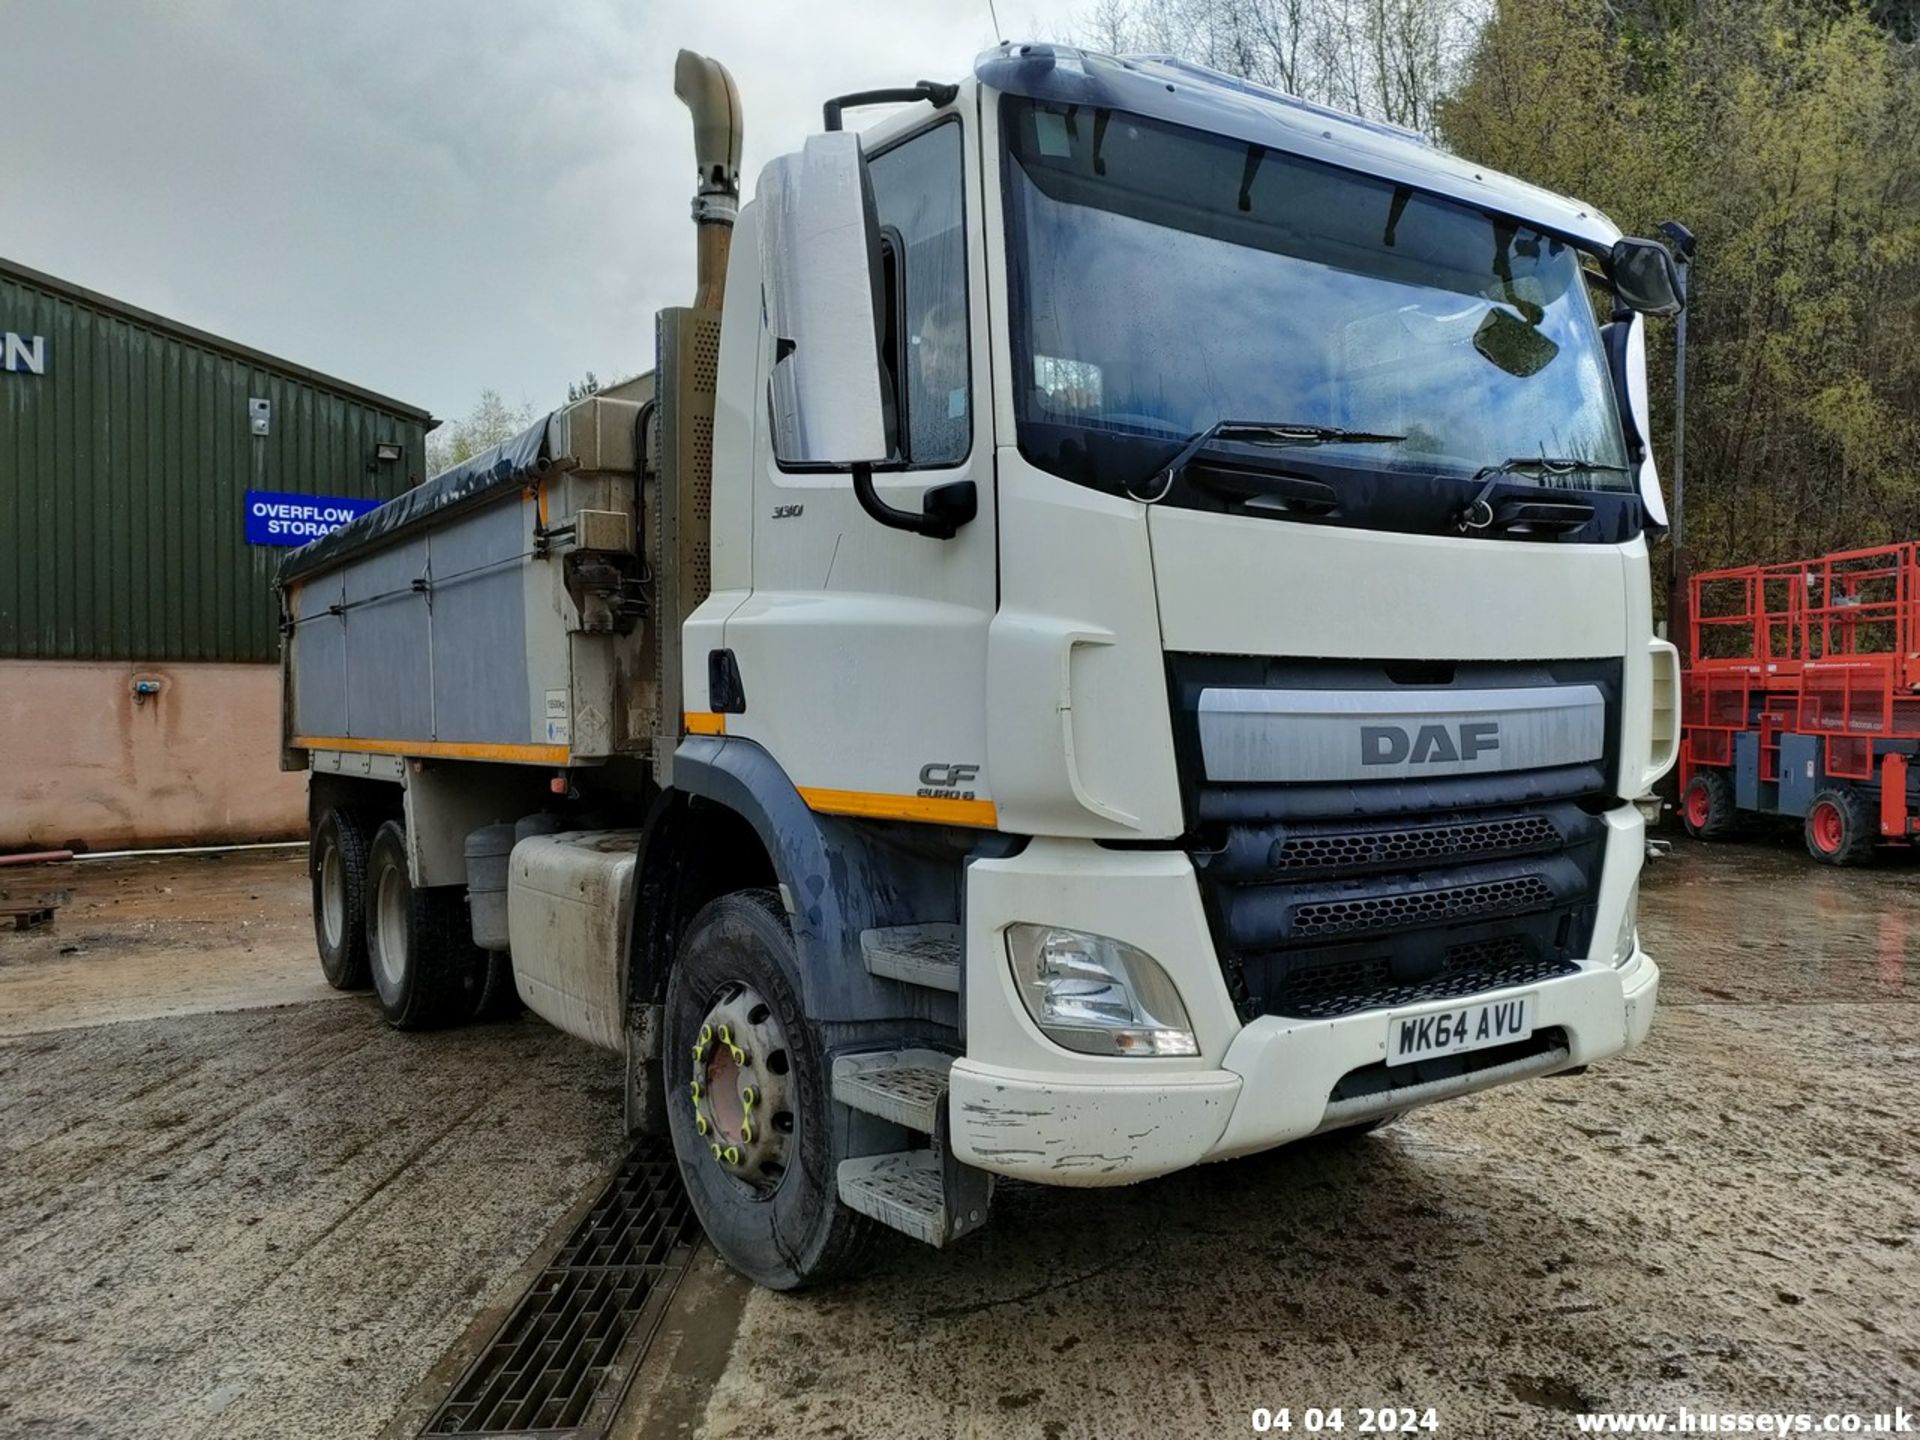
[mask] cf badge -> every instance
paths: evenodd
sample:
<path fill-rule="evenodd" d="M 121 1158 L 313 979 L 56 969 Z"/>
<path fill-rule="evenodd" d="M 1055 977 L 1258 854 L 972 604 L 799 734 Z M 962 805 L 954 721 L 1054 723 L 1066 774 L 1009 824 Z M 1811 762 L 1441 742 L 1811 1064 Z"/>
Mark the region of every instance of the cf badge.
<path fill-rule="evenodd" d="M 923 766 L 919 773 L 920 788 L 915 792 L 922 798 L 957 799 L 975 799 L 972 787 L 981 767 L 973 763 L 934 762 Z"/>

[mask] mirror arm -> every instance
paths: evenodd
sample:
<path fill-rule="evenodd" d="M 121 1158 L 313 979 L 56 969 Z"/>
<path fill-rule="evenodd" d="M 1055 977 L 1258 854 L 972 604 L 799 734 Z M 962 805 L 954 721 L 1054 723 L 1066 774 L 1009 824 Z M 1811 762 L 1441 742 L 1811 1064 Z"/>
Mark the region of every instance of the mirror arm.
<path fill-rule="evenodd" d="M 957 84 L 921 80 L 911 87 L 894 87 L 851 93 L 827 100 L 823 106 L 824 129 L 829 132 L 841 131 L 843 110 L 877 104 L 908 103 L 925 100 L 937 110 L 951 104 L 958 94 Z"/>
<path fill-rule="evenodd" d="M 873 466 L 869 463 L 856 463 L 851 467 L 854 492 L 863 510 L 879 524 L 938 539 L 952 539 L 961 526 L 971 521 L 977 514 L 977 492 L 973 481 L 959 481 L 933 487 L 924 493 L 922 512 L 918 513 L 890 505 L 879 497 L 873 481 Z"/>

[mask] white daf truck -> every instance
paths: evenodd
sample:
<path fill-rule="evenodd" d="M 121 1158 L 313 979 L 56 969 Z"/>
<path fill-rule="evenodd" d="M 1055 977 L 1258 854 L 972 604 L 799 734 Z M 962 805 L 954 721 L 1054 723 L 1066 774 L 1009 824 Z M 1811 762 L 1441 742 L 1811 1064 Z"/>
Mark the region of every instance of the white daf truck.
<path fill-rule="evenodd" d="M 311 772 L 316 936 L 332 981 L 373 985 L 391 1022 L 413 1028 L 467 1020 L 513 994 L 552 1024 L 627 1057 L 629 1123 L 669 1131 L 699 1220 L 728 1261 L 762 1284 L 792 1288 L 847 1268 L 875 1221 L 943 1245 L 986 1222 L 996 1175 L 1068 1187 L 1118 1185 L 1332 1131 L 1355 1134 L 1419 1105 L 1602 1060 L 1646 1035 L 1659 976 L 1636 936 L 1642 793 L 1675 759 L 1677 661 L 1650 618 L 1648 545 L 1666 523 L 1649 444 L 1643 317 L 1677 310 L 1672 261 L 1587 206 L 1479 168 L 1417 138 L 1169 59 L 1115 59 L 1056 45 L 1001 45 L 965 79 L 841 97 L 739 205 L 739 98 L 720 66 L 683 53 L 675 84 L 695 115 L 700 269 L 695 305 L 660 312 L 652 374 L 576 405 L 291 556 L 284 573 L 285 764 Z M 897 110 L 856 135 L 842 112 L 885 101 Z"/>

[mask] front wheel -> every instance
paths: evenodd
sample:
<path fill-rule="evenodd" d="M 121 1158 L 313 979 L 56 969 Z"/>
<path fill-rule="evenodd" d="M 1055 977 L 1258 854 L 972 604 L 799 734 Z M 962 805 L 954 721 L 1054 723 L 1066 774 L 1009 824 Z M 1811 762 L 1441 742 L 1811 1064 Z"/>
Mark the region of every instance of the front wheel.
<path fill-rule="evenodd" d="M 473 944 L 464 896 L 458 887 L 414 888 L 410 881 L 405 830 L 398 820 L 382 824 L 371 846 L 366 899 L 367 952 L 374 986 L 387 1021 L 398 1029 L 422 1029 L 462 1023 L 475 1017 L 486 979 L 485 955 Z"/>
<path fill-rule="evenodd" d="M 800 1005 L 797 955 L 786 917 L 774 891 L 755 889 L 723 896 L 704 907 L 690 925 L 667 983 L 663 1040 L 668 1127 L 693 1208 L 714 1246 L 733 1267 L 763 1286 L 788 1291 L 852 1270 L 874 1234 L 874 1224 L 839 1202 L 831 1086 L 817 1033 Z"/>
<path fill-rule="evenodd" d="M 1833 788 L 1818 793 L 1807 813 L 1804 824 L 1804 839 L 1810 855 L 1817 861 L 1838 866 L 1865 864 L 1872 859 L 1878 837 L 1876 820 L 1866 796 L 1850 788 Z"/>

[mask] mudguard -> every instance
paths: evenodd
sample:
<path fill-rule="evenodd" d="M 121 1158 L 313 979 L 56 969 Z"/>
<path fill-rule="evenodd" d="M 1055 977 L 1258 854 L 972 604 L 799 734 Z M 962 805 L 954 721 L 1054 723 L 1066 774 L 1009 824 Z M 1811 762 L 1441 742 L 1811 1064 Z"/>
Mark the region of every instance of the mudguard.
<path fill-rule="evenodd" d="M 663 975 L 681 924 L 667 919 L 658 903 L 681 854 L 674 836 L 685 833 L 687 806 L 707 803 L 726 808 L 749 823 L 772 862 L 796 941 L 806 1012 L 819 1022 L 924 1021 L 950 1027 L 959 1025 L 957 996 L 870 975 L 862 960 L 861 933 L 870 928 L 960 920 L 964 862 L 980 837 L 931 826 L 852 821 L 811 811 L 777 761 L 759 745 L 739 737 L 687 737 L 674 753 L 672 790 L 660 796 L 643 837 L 636 905 L 653 912 L 636 914 L 633 936 L 654 954 L 640 956 L 635 995 L 651 993 L 647 977 Z"/>

